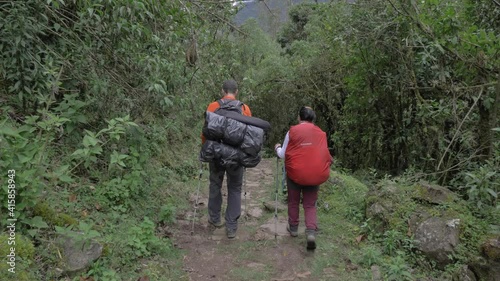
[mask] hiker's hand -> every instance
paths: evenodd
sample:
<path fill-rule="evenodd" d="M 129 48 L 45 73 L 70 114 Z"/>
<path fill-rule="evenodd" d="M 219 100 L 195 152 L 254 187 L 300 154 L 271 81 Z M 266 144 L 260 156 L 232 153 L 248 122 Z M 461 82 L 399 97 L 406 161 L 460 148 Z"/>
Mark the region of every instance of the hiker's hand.
<path fill-rule="evenodd" d="M 277 151 L 277 148 L 282 146 L 281 145 L 280 143 L 276 143 L 274 147 L 274 150 Z"/>

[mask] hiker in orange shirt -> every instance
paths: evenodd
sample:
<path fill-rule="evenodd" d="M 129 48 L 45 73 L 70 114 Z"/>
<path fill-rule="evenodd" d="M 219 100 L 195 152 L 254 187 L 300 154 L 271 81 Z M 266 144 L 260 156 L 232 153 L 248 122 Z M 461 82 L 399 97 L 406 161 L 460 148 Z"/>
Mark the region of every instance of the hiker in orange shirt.
<path fill-rule="evenodd" d="M 222 195 L 221 191 L 224 175 L 227 174 L 227 187 L 228 191 L 227 200 L 227 206 L 225 214 L 225 219 L 226 233 L 228 238 L 235 238 L 238 225 L 237 222 L 241 214 L 241 190 L 243 178 L 244 167 L 240 165 L 235 165 L 228 167 L 224 167 L 216 162 L 209 162 L 210 176 L 208 210 L 208 223 L 216 227 L 221 227 L 225 225 L 221 220 Z M 222 89 L 223 98 L 209 104 L 206 111 L 215 112 L 222 104 L 233 103 L 241 106 L 241 113 L 246 116 L 251 116 L 250 108 L 236 99 L 238 92 L 238 88 L 237 83 L 233 80 L 227 80 L 223 82 Z M 202 134 L 202 142 L 205 142 L 205 138 Z"/>

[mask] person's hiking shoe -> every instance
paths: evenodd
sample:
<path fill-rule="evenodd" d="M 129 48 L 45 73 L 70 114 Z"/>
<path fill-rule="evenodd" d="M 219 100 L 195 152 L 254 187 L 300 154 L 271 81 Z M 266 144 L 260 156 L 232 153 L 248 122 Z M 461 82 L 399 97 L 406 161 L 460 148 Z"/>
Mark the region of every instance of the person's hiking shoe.
<path fill-rule="evenodd" d="M 236 237 L 236 230 L 231 230 L 233 229 L 226 228 L 226 232 L 227 238 L 232 239 Z"/>
<path fill-rule="evenodd" d="M 298 225 L 294 226 L 291 226 L 289 223 L 287 226 L 287 230 L 290 234 L 293 237 L 297 237 L 298 235 Z"/>
<path fill-rule="evenodd" d="M 315 230 L 309 229 L 308 230 L 307 228 L 306 233 L 307 249 L 309 250 L 313 250 L 316 248 L 315 235 Z"/>
<path fill-rule="evenodd" d="M 208 222 L 208 223 L 216 228 L 219 228 L 225 225 L 224 224 L 222 221 L 217 222 L 219 223 L 213 222 L 209 217 Z"/>

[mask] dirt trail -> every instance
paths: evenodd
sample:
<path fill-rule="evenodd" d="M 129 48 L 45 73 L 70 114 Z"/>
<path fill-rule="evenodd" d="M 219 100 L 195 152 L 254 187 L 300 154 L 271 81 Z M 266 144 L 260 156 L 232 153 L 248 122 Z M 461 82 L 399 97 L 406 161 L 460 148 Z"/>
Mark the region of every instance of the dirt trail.
<path fill-rule="evenodd" d="M 274 208 L 276 159 L 263 159 L 258 166 L 246 171 L 246 203 L 243 189 L 242 194 L 242 216 L 239 221 L 237 237 L 231 240 L 226 237 L 224 228 L 216 229 L 208 225 L 207 220 L 208 184 L 206 171 L 203 177 L 194 234 L 191 235 L 191 224 L 192 212 L 185 214 L 185 220 L 179 220 L 179 227 L 174 235 L 174 240 L 177 246 L 185 251 L 184 262 L 184 270 L 188 273 L 189 279 L 194 281 L 209 280 L 301 280 L 314 280 L 307 265 L 314 254 L 306 251 L 305 246 L 304 228 L 300 228 L 299 237 L 294 238 L 290 237 L 286 230 L 286 209 L 281 202 L 284 211 L 278 212 L 278 229 L 276 238 L 274 210 L 270 211 L 264 207 L 264 202 L 270 202 Z M 226 197 L 224 197 L 223 210 L 225 210 Z M 222 189 L 226 193 L 226 183 Z"/>

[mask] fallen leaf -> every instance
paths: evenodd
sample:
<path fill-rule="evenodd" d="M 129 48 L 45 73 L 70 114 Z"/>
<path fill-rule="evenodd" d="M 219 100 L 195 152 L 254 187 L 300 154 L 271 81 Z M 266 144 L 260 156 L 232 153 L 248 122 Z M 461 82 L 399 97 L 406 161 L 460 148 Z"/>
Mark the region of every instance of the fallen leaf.
<path fill-rule="evenodd" d="M 141 277 L 136 281 L 150 281 L 150 278 L 147 276 L 143 276 Z"/>
<path fill-rule="evenodd" d="M 356 237 L 356 241 L 358 244 L 365 239 L 365 235 L 360 235 Z"/>
<path fill-rule="evenodd" d="M 100 204 L 99 203 L 95 203 L 95 205 L 94 205 L 96 209 L 96 210 L 100 210 L 101 208 Z"/>
<path fill-rule="evenodd" d="M 84 218 L 88 216 L 88 214 L 87 210 L 82 210 L 81 213 L 82 217 L 84 217 Z"/>
<path fill-rule="evenodd" d="M 69 197 L 69 202 L 75 202 L 76 200 L 76 194 L 71 194 Z"/>

